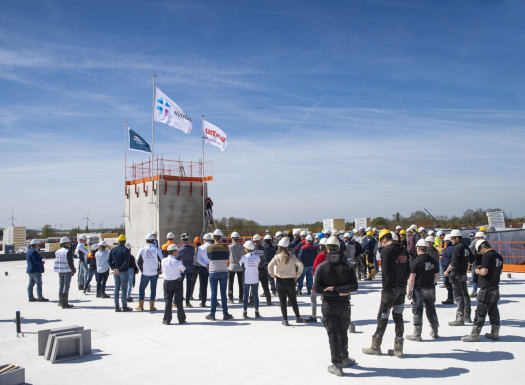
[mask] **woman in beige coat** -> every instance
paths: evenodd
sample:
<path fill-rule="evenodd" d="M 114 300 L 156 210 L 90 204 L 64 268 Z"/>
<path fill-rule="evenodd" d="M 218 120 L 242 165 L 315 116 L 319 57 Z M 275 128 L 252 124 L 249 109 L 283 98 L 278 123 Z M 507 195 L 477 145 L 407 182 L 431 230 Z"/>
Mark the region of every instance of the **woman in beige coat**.
<path fill-rule="evenodd" d="M 268 265 L 268 271 L 271 276 L 276 279 L 276 288 L 280 301 L 281 311 L 284 319 L 282 322 L 283 325 L 288 326 L 287 307 L 287 296 L 291 304 L 296 317 L 296 323 L 302 323 L 304 322 L 300 315 L 296 297 L 295 282 L 302 273 L 303 269 L 303 265 L 295 256 L 291 255 L 288 249 L 289 242 L 287 237 L 285 237 L 278 242 L 278 250 L 275 256 Z"/>

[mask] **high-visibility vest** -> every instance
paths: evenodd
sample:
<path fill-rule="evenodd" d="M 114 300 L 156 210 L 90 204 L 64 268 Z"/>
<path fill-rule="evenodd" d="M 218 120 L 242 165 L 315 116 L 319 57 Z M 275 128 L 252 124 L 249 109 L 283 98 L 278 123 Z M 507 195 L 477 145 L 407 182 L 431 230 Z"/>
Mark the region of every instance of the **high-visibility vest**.
<path fill-rule="evenodd" d="M 69 250 L 65 248 L 61 248 L 55 252 L 55 258 L 54 271 L 58 273 L 68 273 L 72 272 L 72 271 L 69 266 L 67 259 L 67 257 Z"/>

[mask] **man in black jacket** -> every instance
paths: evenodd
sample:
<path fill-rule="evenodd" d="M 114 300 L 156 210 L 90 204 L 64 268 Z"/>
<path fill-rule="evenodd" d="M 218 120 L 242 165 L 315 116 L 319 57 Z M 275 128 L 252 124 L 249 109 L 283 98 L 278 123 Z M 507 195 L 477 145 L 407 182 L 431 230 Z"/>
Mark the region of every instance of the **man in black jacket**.
<path fill-rule="evenodd" d="M 316 292 L 322 295 L 322 313 L 325 320 L 325 327 L 327 331 L 331 353 L 332 364 L 328 368 L 329 372 L 338 376 L 343 376 L 342 368 L 354 365 L 356 361 L 348 357 L 348 338 L 347 334 L 350 321 L 350 292 L 356 291 L 358 287 L 358 283 L 355 271 L 353 267 L 349 265 L 339 252 L 340 244 L 338 237 L 332 236 L 327 240 L 326 245 L 328 253 L 325 261 L 318 266 L 315 273 L 315 281 L 314 285 Z"/>
<path fill-rule="evenodd" d="M 405 297 L 409 272 L 409 262 L 407 251 L 401 248 L 398 244 L 394 243 L 392 235 L 388 229 L 383 229 L 379 235 L 379 241 L 383 247 L 381 254 L 382 282 L 381 301 L 377 319 L 378 323 L 375 334 L 372 337 L 372 344 L 370 348 L 364 348 L 362 353 L 369 354 L 380 355 L 381 351 L 380 347 L 382 340 L 388 321 L 390 310 L 392 310 L 395 327 L 395 332 L 396 336 L 393 350 L 389 350 L 387 354 L 402 358 L 403 356 L 403 336 L 404 332 L 403 315 Z"/>

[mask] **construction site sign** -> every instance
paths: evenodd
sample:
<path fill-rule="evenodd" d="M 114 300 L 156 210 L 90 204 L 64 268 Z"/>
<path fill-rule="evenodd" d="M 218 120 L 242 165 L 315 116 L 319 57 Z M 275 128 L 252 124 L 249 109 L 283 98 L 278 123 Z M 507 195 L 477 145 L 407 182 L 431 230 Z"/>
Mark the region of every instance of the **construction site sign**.
<path fill-rule="evenodd" d="M 505 228 L 505 220 L 503 211 L 492 211 L 486 213 L 488 218 L 489 226 L 496 228 Z"/>

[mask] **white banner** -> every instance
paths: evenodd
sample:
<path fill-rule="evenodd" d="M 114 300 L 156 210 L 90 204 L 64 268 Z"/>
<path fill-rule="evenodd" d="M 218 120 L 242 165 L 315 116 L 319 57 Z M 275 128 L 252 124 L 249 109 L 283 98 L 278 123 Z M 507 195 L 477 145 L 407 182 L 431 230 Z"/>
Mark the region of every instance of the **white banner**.
<path fill-rule="evenodd" d="M 192 121 L 176 103 L 168 97 L 156 86 L 155 104 L 154 115 L 154 120 L 171 126 L 180 130 L 187 134 L 190 134 L 192 129 Z"/>
<path fill-rule="evenodd" d="M 203 123 L 203 138 L 204 142 L 220 148 L 222 152 L 227 148 L 227 135 L 221 129 L 214 125 L 204 120 Z"/>

